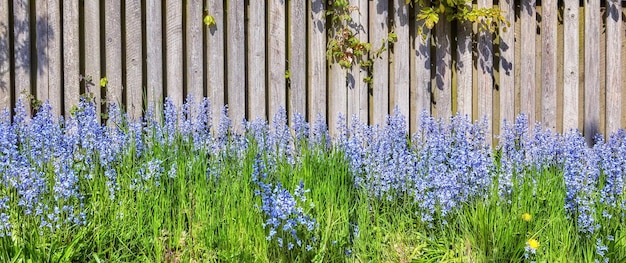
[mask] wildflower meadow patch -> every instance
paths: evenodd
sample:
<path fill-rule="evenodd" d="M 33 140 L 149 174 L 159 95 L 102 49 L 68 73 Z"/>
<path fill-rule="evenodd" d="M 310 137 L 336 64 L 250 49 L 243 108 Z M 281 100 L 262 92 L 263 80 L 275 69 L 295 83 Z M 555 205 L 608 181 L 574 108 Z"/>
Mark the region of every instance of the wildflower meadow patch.
<path fill-rule="evenodd" d="M 6 111 L 0 116 L 0 262 L 622 262 L 626 260 L 626 197 L 623 189 L 626 167 L 626 132 L 620 131 L 605 139 L 597 136 L 595 145 L 589 148 L 577 130 L 559 134 L 529 124 L 524 114 L 505 125 L 497 146 L 485 143 L 486 120 L 474 122 L 460 114 L 444 121 L 422 114 L 417 132 L 409 135 L 404 117 L 395 112 L 384 125 L 372 126 L 340 116 L 336 135 L 332 139 L 323 119 L 308 121 L 296 112 L 288 126 L 286 112 L 281 110 L 270 124 L 263 120 L 230 120 L 225 106 L 218 125 L 212 128 L 211 107 L 206 99 L 196 103 L 191 99 L 179 108 L 167 99 L 162 114 L 148 110 L 140 120 L 129 119 L 116 105 L 109 106 L 107 119 L 100 120 L 93 103 L 84 98 L 70 116 L 58 119 L 45 103 L 32 118 L 20 102 L 12 115 Z M 241 122 L 241 131 L 232 129 L 232 121 Z"/>

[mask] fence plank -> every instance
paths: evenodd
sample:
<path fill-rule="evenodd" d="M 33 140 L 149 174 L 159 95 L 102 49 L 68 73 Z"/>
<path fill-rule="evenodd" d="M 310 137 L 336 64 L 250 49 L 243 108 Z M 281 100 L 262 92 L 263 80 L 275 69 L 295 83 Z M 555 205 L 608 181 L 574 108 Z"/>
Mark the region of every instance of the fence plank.
<path fill-rule="evenodd" d="M 606 37 L 607 37 L 606 46 L 607 53 L 606 62 L 606 67 L 605 71 L 606 75 L 606 131 L 607 135 L 615 132 L 621 127 L 621 99 L 622 81 L 620 69 L 622 60 L 621 54 L 622 34 L 623 27 L 621 7 L 621 1 L 615 0 L 607 0 Z"/>
<path fill-rule="evenodd" d="M 585 105 L 584 134 L 588 145 L 593 144 L 593 138 L 600 130 L 600 52 L 599 42 L 600 36 L 600 2 L 592 0 L 585 0 L 585 27 L 584 31 L 585 59 L 585 66 L 584 70 L 585 82 Z"/>
<path fill-rule="evenodd" d="M 63 7 L 62 17 L 63 29 L 63 55 L 63 84 L 62 84 L 64 103 L 65 116 L 69 116 L 72 107 L 78 104 L 80 94 L 79 77 L 79 60 L 77 59 L 80 55 L 79 48 L 79 1 L 62 1 Z"/>
<path fill-rule="evenodd" d="M 121 6 L 119 1 L 115 0 L 106 0 L 105 3 L 105 55 L 105 70 L 108 83 L 106 86 L 106 99 L 107 103 L 116 103 L 121 104 L 123 99 L 122 96 L 123 87 L 122 78 L 122 64 L 121 21 Z"/>
<path fill-rule="evenodd" d="M 493 54 L 492 35 L 487 29 L 483 28 L 478 31 L 478 68 L 477 72 L 478 94 L 478 118 L 487 118 L 488 124 L 485 135 L 487 143 L 491 144 L 493 140 L 492 135 L 493 120 L 492 116 L 493 112 L 492 102 L 493 92 Z M 478 0 L 478 8 L 492 8 L 492 2 L 487 0 Z"/>
<path fill-rule="evenodd" d="M 373 124 L 385 124 L 389 106 L 389 81 L 388 54 L 385 48 L 378 56 L 374 58 L 373 65 L 373 71 L 372 75 L 374 76 L 372 85 L 373 93 Z M 370 10 L 374 11 L 370 13 L 370 30 L 373 48 L 376 49 L 387 45 L 386 41 L 388 34 L 388 23 L 387 19 L 388 15 L 388 3 L 385 1 L 372 1 L 370 4 Z"/>
<path fill-rule="evenodd" d="M 456 89 L 457 93 L 457 112 L 463 115 L 467 115 L 471 121 L 472 120 L 473 88 L 473 59 L 472 22 L 468 21 L 461 21 L 457 23 L 458 28 L 457 57 L 456 67 L 457 77 Z M 471 8 L 471 4 L 467 2 L 468 8 Z"/>
<path fill-rule="evenodd" d="M 328 100 L 329 106 L 328 115 L 328 125 L 331 136 L 336 136 L 338 117 L 339 113 L 345 117 L 347 112 L 347 101 L 346 70 L 340 66 L 338 62 L 333 62 L 329 67 L 329 84 L 328 88 L 329 96 Z"/>
<path fill-rule="evenodd" d="M 436 83 L 435 81 L 436 89 L 436 98 L 435 105 L 437 117 L 447 120 L 450 118 L 451 114 L 452 85 L 451 84 L 452 77 L 451 66 L 451 43 L 450 39 L 451 29 L 451 25 L 447 20 L 442 20 L 437 23 L 435 30 L 436 44 Z"/>
<path fill-rule="evenodd" d="M 15 88 L 14 93 L 15 98 L 22 98 L 24 104 L 27 110 L 30 108 L 30 101 L 27 96 L 30 95 L 31 81 L 31 55 L 30 32 L 30 5 L 28 0 L 13 0 L 13 29 L 14 39 L 13 43 L 14 55 L 14 76 L 16 81 L 14 83 Z"/>
<path fill-rule="evenodd" d="M 11 108 L 11 82 L 12 80 L 10 70 L 10 53 L 11 43 L 9 36 L 10 29 L 8 28 L 9 14 L 9 1 L 1 1 L 0 4 L 0 111 Z"/>
<path fill-rule="evenodd" d="M 500 53 L 499 69 L 500 85 L 500 103 L 499 107 L 500 111 L 500 123 L 501 125 L 505 119 L 509 123 L 513 123 L 515 116 L 515 62 L 515 30 L 514 26 L 502 26 L 500 28 L 500 41 L 499 45 Z M 504 0 L 500 2 L 500 8 L 504 13 L 505 19 L 512 25 L 515 23 L 515 5 L 514 0 Z M 502 134 L 504 126 L 500 125 L 500 134 Z"/>
<path fill-rule="evenodd" d="M 211 105 L 212 118 L 214 126 L 218 124 L 222 106 L 225 104 L 225 63 L 224 55 L 225 35 L 224 36 L 225 29 L 224 8 L 222 0 L 206 0 L 205 4 L 208 8 L 208 14 L 212 16 L 215 20 L 215 24 L 206 28 L 207 32 L 206 37 L 206 43 L 207 69 L 206 80 L 208 87 L 208 95 Z"/>
<path fill-rule="evenodd" d="M 308 24 L 309 47 L 308 51 L 308 75 L 309 95 L 309 115 L 308 120 L 313 123 L 317 118 L 320 113 L 325 119 L 326 115 L 326 54 L 325 52 L 326 46 L 325 9 L 323 0 L 312 0 L 310 6 L 309 12 L 310 12 Z"/>
<path fill-rule="evenodd" d="M 250 1 L 248 10 L 249 12 L 249 18 L 248 25 L 251 30 L 248 31 L 249 35 L 248 40 L 248 48 L 247 53 L 249 66 L 247 73 L 249 87 L 248 91 L 249 95 L 248 106 L 248 113 L 251 120 L 258 118 L 267 119 L 266 110 L 266 59 L 265 55 L 266 43 L 266 38 L 265 31 L 266 23 L 265 19 L 266 13 L 266 8 L 265 1 Z"/>
<path fill-rule="evenodd" d="M 37 3 L 35 7 L 36 33 L 36 40 L 35 44 L 36 56 L 36 99 L 43 101 L 47 101 L 49 98 L 48 80 L 49 76 L 47 61 L 48 53 L 48 5 L 47 1 L 41 1 Z"/>
<path fill-rule="evenodd" d="M 535 55 L 521 55 L 521 71 L 520 82 L 522 83 L 521 88 L 521 95 L 520 99 L 521 107 L 521 112 L 527 115 L 530 124 L 534 124 L 536 120 L 535 113 L 536 104 L 535 93 Z M 536 0 L 523 0 L 521 6 L 520 14 L 521 26 L 521 54 L 535 54 L 536 20 Z"/>
<path fill-rule="evenodd" d="M 159 112 L 164 101 L 163 94 L 163 55 L 162 6 L 162 2 L 159 0 L 146 0 L 146 53 L 147 94 L 146 94 L 148 106 Z"/>
<path fill-rule="evenodd" d="M 126 81 L 125 85 L 126 99 L 126 103 L 125 108 L 130 117 L 135 119 L 141 117 L 143 106 L 143 73 L 142 62 L 143 58 L 142 41 L 142 30 L 141 1 L 125 0 L 125 23 L 126 45 Z"/>
<path fill-rule="evenodd" d="M 228 2 L 227 9 L 227 49 L 227 79 L 229 115 L 233 123 L 233 127 L 236 131 L 240 131 L 241 127 L 241 122 L 245 115 L 245 82 L 240 78 L 245 75 L 246 70 L 245 61 L 245 36 L 244 25 L 245 21 L 244 10 L 244 0 L 236 0 Z"/>
<path fill-rule="evenodd" d="M 356 115 L 360 122 L 368 122 L 368 85 L 362 80 L 368 76 L 367 68 L 361 67 L 360 62 L 369 58 L 365 56 L 362 58 L 355 58 L 352 68 L 348 70 L 347 82 L 348 90 L 348 104 L 347 117 L 349 122 L 352 117 Z M 357 39 L 361 42 L 368 42 L 368 0 L 352 0 L 350 5 L 358 7 L 357 11 L 351 13 L 351 17 L 354 22 L 351 26 L 356 35 Z"/>
<path fill-rule="evenodd" d="M 564 87 L 563 120 L 563 132 L 578 128 L 579 92 L 579 3 L 575 1 L 564 1 L 564 38 L 565 39 L 563 53 L 568 55 L 564 55 L 564 78 L 563 83 Z"/>
<path fill-rule="evenodd" d="M 430 30 L 424 26 L 424 21 L 417 20 L 414 31 L 414 43 L 415 55 L 412 56 L 414 69 L 415 81 L 415 87 L 412 88 L 411 103 L 413 105 L 412 110 L 410 123 L 412 133 L 416 131 L 419 121 L 420 115 L 424 112 L 430 114 L 431 92 L 430 57 L 431 59 L 430 48 L 431 39 Z M 415 10 L 416 13 L 426 7 L 430 6 L 430 1 L 426 0 L 422 6 L 417 2 Z M 421 27 L 421 34 L 418 32 Z"/>
<path fill-rule="evenodd" d="M 183 76 L 183 67 L 184 63 L 183 50 L 183 43 L 182 24 L 183 20 L 182 13 L 183 10 L 182 1 L 171 0 L 165 1 L 166 29 L 165 35 L 166 41 L 166 68 L 165 72 L 166 76 L 166 96 L 170 98 L 174 104 L 180 107 L 183 102 L 183 89 L 184 85 Z"/>
<path fill-rule="evenodd" d="M 288 64 L 290 76 L 289 81 L 289 100 L 288 111 L 290 115 L 289 117 L 291 121 L 294 113 L 299 113 L 306 117 L 306 48 L 307 44 L 306 25 L 306 19 L 302 19 L 307 16 L 306 11 L 306 1 L 288 1 L 289 7 L 289 24 L 288 31 L 289 43 Z"/>
<path fill-rule="evenodd" d="M 557 0 L 544 0 L 542 8 L 542 58 L 541 74 L 542 78 L 542 121 L 543 127 L 551 130 L 556 131 L 557 91 L 557 17 L 558 13 L 557 4 Z"/>
<path fill-rule="evenodd" d="M 101 112 L 100 93 L 101 89 L 99 81 L 102 75 L 101 72 L 101 64 L 100 17 L 100 4 L 98 0 L 86 0 L 84 3 L 84 12 L 86 19 L 84 21 L 84 62 L 83 83 L 85 86 L 85 92 L 92 94 L 96 107 L 96 112 Z"/>
<path fill-rule="evenodd" d="M 269 89 L 269 119 L 272 121 L 279 108 L 286 108 L 286 81 L 285 77 L 286 65 L 286 34 L 285 1 L 281 0 L 271 0 L 269 3 L 269 47 L 268 63 L 269 67 L 269 81 L 268 85 Z"/>
<path fill-rule="evenodd" d="M 191 95 L 196 102 L 198 102 L 204 97 L 203 76 L 203 48 L 202 43 L 203 39 L 202 34 L 202 27 L 203 19 L 202 15 L 203 9 L 201 0 L 189 0 L 185 3 L 187 4 L 186 15 L 186 64 L 185 68 L 186 72 L 186 94 Z"/>
<path fill-rule="evenodd" d="M 47 60 L 48 72 L 48 79 L 49 101 L 53 112 L 56 116 L 60 116 L 64 112 L 62 107 L 64 98 L 61 95 L 63 87 L 62 83 L 63 81 L 61 72 L 62 68 L 61 48 L 62 42 L 61 13 L 61 5 L 60 0 L 52 0 L 48 2 L 48 14 L 47 12 L 48 20 L 48 54 Z"/>
<path fill-rule="evenodd" d="M 409 57 L 405 54 L 409 54 L 410 49 L 409 42 L 409 27 L 408 6 L 405 0 L 394 0 L 394 31 L 397 37 L 397 42 L 394 43 L 393 50 L 394 54 L 393 61 L 394 78 L 393 82 L 395 94 L 392 107 L 398 107 L 401 114 L 403 114 L 408 122 L 410 108 L 409 103 L 410 94 L 409 91 L 410 76 Z"/>

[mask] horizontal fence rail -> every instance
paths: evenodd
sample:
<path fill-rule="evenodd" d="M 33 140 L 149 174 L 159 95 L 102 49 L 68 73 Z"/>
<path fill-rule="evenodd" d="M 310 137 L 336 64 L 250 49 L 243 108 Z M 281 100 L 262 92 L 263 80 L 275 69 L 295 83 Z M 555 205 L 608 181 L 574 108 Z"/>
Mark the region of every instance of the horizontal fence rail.
<path fill-rule="evenodd" d="M 495 7 L 502 10 L 511 27 L 502 26 L 493 33 L 474 23 L 442 20 L 430 30 L 415 17 L 424 6 L 416 3 L 408 5 L 405 0 L 350 0 L 351 9 L 349 26 L 359 41 L 371 44 L 373 50 L 366 55 L 373 63 L 365 66 L 356 63 L 348 70 L 327 56 L 328 45 L 337 35 L 337 29 L 326 14 L 328 1 L 317 0 L 297 1 L 274 0 L 260 1 L 228 0 L 139 1 L 101 0 L 68 1 L 54 0 L 0 0 L 0 108 L 11 108 L 21 97 L 29 108 L 39 101 L 48 101 L 58 115 L 68 114 L 83 94 L 90 93 L 97 102 L 99 111 L 105 112 L 107 103 L 121 103 L 131 117 L 140 117 L 149 106 L 160 107 L 165 97 L 171 98 L 175 105 L 181 105 L 190 94 L 194 98 L 208 97 L 212 103 L 213 120 L 218 120 L 222 105 L 228 104 L 230 117 L 237 123 L 242 119 L 266 118 L 270 120 L 281 107 L 291 115 L 298 111 L 310 121 L 321 115 L 334 130 L 340 112 L 371 124 L 383 124 L 396 107 L 406 118 L 410 131 L 415 132 L 420 113 L 424 112 L 446 118 L 456 113 L 466 114 L 475 120 L 485 117 L 490 121 L 489 136 L 497 137 L 503 122 L 523 112 L 532 121 L 558 132 L 579 128 L 590 141 L 595 133 L 609 134 L 624 126 L 626 114 L 622 99 L 626 93 L 623 77 L 626 72 L 626 31 L 623 2 L 619 0 L 558 1 L 554 0 L 476 0 L 469 8 Z M 391 31 L 396 39 L 392 44 L 388 41 Z"/>

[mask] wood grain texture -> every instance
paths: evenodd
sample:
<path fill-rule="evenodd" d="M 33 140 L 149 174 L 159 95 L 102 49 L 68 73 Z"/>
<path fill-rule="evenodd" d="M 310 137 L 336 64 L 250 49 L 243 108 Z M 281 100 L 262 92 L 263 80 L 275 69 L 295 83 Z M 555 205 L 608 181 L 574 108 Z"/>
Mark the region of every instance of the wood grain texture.
<path fill-rule="evenodd" d="M 600 31 L 600 2 L 592 0 L 585 0 L 585 13 L 584 44 L 585 52 L 584 82 L 585 98 L 584 135 L 589 146 L 593 144 L 593 138 L 600 130 L 600 53 L 599 40 L 601 36 Z"/>
<path fill-rule="evenodd" d="M 163 23 L 162 2 L 158 0 L 146 0 L 146 58 L 147 92 L 146 96 L 148 109 L 151 108 L 160 113 L 164 101 L 163 94 L 163 67 L 164 63 L 163 52 L 163 39 L 164 35 L 162 29 Z"/>
<path fill-rule="evenodd" d="M 34 94 L 38 100 L 45 101 L 49 100 L 49 74 L 47 62 L 48 54 L 48 35 L 49 31 L 48 20 L 48 5 L 47 1 L 41 1 L 35 5 L 35 33 L 36 37 L 35 44 L 36 55 L 35 53 L 36 67 L 36 71 L 34 72 L 36 75 L 36 94 Z"/>
<path fill-rule="evenodd" d="M 430 30 L 424 26 L 424 22 L 417 19 L 413 34 L 414 39 L 413 40 L 414 56 L 412 53 L 412 75 L 414 75 L 415 80 L 411 82 L 416 86 L 411 88 L 411 117 L 410 122 L 411 132 L 416 132 L 419 122 L 420 116 L 424 111 L 427 115 L 431 113 L 431 67 L 431 56 L 430 52 L 431 34 Z M 416 13 L 423 8 L 430 5 L 430 1 L 425 1 L 423 6 L 418 3 L 416 5 L 415 11 Z M 422 30 L 421 34 L 417 31 L 420 27 Z"/>
<path fill-rule="evenodd" d="M 51 0 L 47 2 L 48 6 L 48 12 L 47 16 L 48 26 L 47 58 L 48 76 L 48 86 L 49 102 L 55 115 L 60 116 L 63 112 L 63 103 L 64 97 L 61 96 L 63 87 L 63 80 L 62 69 L 63 69 L 61 53 L 63 37 L 62 39 L 61 16 L 61 10 L 62 8 L 60 0 Z"/>
<path fill-rule="evenodd" d="M 285 73 L 287 69 L 286 64 L 287 55 L 286 44 L 286 9 L 284 0 L 269 0 L 269 30 L 268 34 L 269 38 L 268 57 L 268 71 L 269 78 L 268 86 L 269 90 L 268 103 L 269 107 L 268 112 L 270 122 L 274 120 L 274 116 L 280 108 L 286 109 L 286 82 Z"/>
<path fill-rule="evenodd" d="M 472 120 L 473 88 L 473 67 L 472 22 L 467 21 L 457 23 L 458 32 L 457 41 L 456 64 L 457 80 L 456 84 L 457 98 L 457 112 L 463 115 L 467 115 L 471 121 Z"/>
<path fill-rule="evenodd" d="M 409 19 L 409 8 L 405 0 L 393 0 L 394 16 L 394 31 L 397 37 L 397 41 L 393 47 L 394 56 L 393 59 L 393 72 L 394 98 L 391 107 L 397 107 L 408 123 L 408 118 L 410 118 L 410 65 L 409 61 L 410 57 L 405 54 L 410 54 Z M 406 127 L 408 132 L 408 124 Z"/>
<path fill-rule="evenodd" d="M 245 64 L 245 35 L 244 26 L 245 20 L 244 0 L 234 0 L 228 2 L 227 9 L 227 34 L 227 38 L 226 42 L 227 50 L 226 54 L 227 58 L 227 79 L 229 115 L 232 121 L 234 131 L 241 131 L 241 123 L 245 115 L 245 82 L 242 78 L 245 74 L 247 68 Z"/>
<path fill-rule="evenodd" d="M 544 0 L 542 8 L 542 18 L 541 22 L 542 34 L 542 58 L 541 63 L 542 89 L 542 123 L 544 128 L 556 131 L 557 121 L 557 71 L 557 19 L 558 13 L 557 4 L 557 0 Z"/>
<path fill-rule="evenodd" d="M 165 34 L 166 44 L 166 62 L 165 66 L 166 82 L 166 97 L 169 97 L 176 106 L 180 107 L 184 101 L 183 94 L 184 81 L 183 70 L 184 65 L 183 48 L 183 2 L 178 0 L 169 0 L 165 2 L 165 14 L 166 18 L 165 22 L 166 30 Z"/>
<path fill-rule="evenodd" d="M 359 64 L 360 59 L 366 60 L 369 57 L 365 56 L 362 58 L 356 58 L 355 62 L 352 68 L 348 70 L 347 77 L 348 106 L 347 115 L 348 121 L 352 120 L 353 116 L 356 116 L 360 122 L 368 123 L 368 88 L 369 88 L 367 83 L 362 80 L 368 76 L 367 68 L 361 67 Z M 360 42 L 368 42 L 368 10 L 368 0 L 351 0 L 350 5 L 358 7 L 358 10 L 351 13 L 352 20 L 355 22 L 351 24 L 351 28 L 355 33 Z"/>
<path fill-rule="evenodd" d="M 348 94 L 346 69 L 341 66 L 338 59 L 333 57 L 329 63 L 328 72 L 328 122 L 329 132 L 332 137 L 336 137 L 338 135 L 337 131 L 339 115 L 346 116 L 347 112 L 347 106 Z M 344 29 L 339 26 L 335 26 L 329 29 L 329 38 L 333 38 L 337 41 L 341 41 L 343 34 L 340 30 Z"/>
<path fill-rule="evenodd" d="M 211 108 L 213 127 L 217 127 L 221 113 L 221 109 L 225 102 L 225 61 L 224 56 L 225 52 L 224 48 L 225 44 L 225 20 L 223 0 L 204 0 L 209 14 L 213 16 L 216 22 L 215 25 L 206 27 L 207 32 L 205 41 L 206 41 L 207 70 L 206 79 L 208 87 L 208 96 L 211 103 Z"/>
<path fill-rule="evenodd" d="M 564 8 L 563 21 L 564 27 L 564 39 L 568 40 L 564 42 L 563 53 L 568 55 L 564 56 L 564 70 L 563 83 L 564 87 L 563 120 L 563 131 L 566 132 L 572 129 L 578 129 L 579 91 L 579 7 L 579 3 L 574 1 L 564 1 Z"/>
<path fill-rule="evenodd" d="M 389 104 L 389 73 L 388 60 L 389 56 L 386 50 L 384 50 L 373 59 L 373 81 L 372 85 L 373 93 L 373 124 L 384 125 L 388 114 Z M 388 23 L 387 19 L 389 12 L 388 2 L 384 1 L 372 1 L 370 4 L 370 26 L 371 42 L 374 49 L 387 45 L 386 41 L 388 34 Z"/>
<path fill-rule="evenodd" d="M 309 6 L 308 24 L 307 27 L 309 40 L 308 59 L 307 64 L 309 93 L 308 104 L 309 102 L 308 121 L 312 122 L 316 120 L 319 113 L 324 118 L 326 118 L 326 86 L 327 88 L 326 77 L 327 72 L 326 65 L 326 41 L 325 10 L 324 1 L 320 0 L 312 0 Z"/>
<path fill-rule="evenodd" d="M 621 126 L 621 116 L 622 106 L 621 102 L 622 80 L 620 68 L 622 64 L 621 46 L 623 41 L 623 28 L 622 15 L 620 1 L 616 0 L 607 0 L 606 23 L 606 67 L 605 71 L 606 77 L 606 130 L 607 136 L 617 131 Z"/>
<path fill-rule="evenodd" d="M 133 0 L 125 0 L 125 31 L 126 39 L 125 43 L 126 53 L 125 64 L 126 72 L 125 91 L 126 101 L 125 108 L 130 117 L 134 119 L 138 119 L 142 116 L 143 104 L 143 55 L 142 44 L 143 40 L 142 35 L 142 20 L 141 3 Z"/>
<path fill-rule="evenodd" d="M 535 56 L 531 55 L 523 55 L 521 58 L 521 74 L 520 78 L 521 88 L 520 106 L 521 112 L 527 116 L 530 124 L 534 125 L 536 120 L 535 111 L 536 106 L 535 91 Z M 536 49 L 535 45 L 536 31 L 536 0 L 522 0 L 520 13 L 521 27 L 521 54 L 535 54 Z"/>
<path fill-rule="evenodd" d="M 105 66 L 106 77 L 109 83 L 106 86 L 106 100 L 108 104 L 115 103 L 119 105 L 123 102 L 123 93 L 124 87 L 122 81 L 122 70 L 123 66 L 122 61 L 122 49 L 121 12 L 121 3 L 117 0 L 105 0 Z"/>
<path fill-rule="evenodd" d="M 10 60 L 11 42 L 9 38 L 10 29 L 8 23 L 10 14 L 9 11 L 9 1 L 0 1 L 0 111 L 12 109 L 11 100 L 11 81 L 12 81 L 10 69 Z"/>
<path fill-rule="evenodd" d="M 265 52 L 266 46 L 266 36 L 265 32 L 266 22 L 266 8 L 265 1 L 251 1 L 248 8 L 249 15 L 248 26 L 248 32 L 249 36 L 247 39 L 248 43 L 247 48 L 247 55 L 249 67 L 247 71 L 248 83 L 248 114 L 251 120 L 258 118 L 267 119 L 266 102 L 266 68 L 266 56 Z"/>
<path fill-rule="evenodd" d="M 515 20 L 515 4 L 513 0 L 504 0 L 500 2 L 500 8 L 504 13 L 505 19 L 511 23 L 511 26 L 504 25 L 500 27 L 500 41 L 499 45 L 500 59 L 499 63 L 500 97 L 500 102 L 499 106 L 500 116 L 499 122 L 502 124 L 505 120 L 510 124 L 514 122 L 515 114 L 515 68 L 516 64 L 515 57 L 515 30 L 514 26 Z M 500 125 L 500 130 L 499 134 L 502 134 L 504 126 Z"/>
<path fill-rule="evenodd" d="M 31 93 L 31 65 L 32 61 L 31 54 L 31 44 L 30 35 L 31 31 L 30 22 L 30 4 L 28 0 L 13 0 L 13 64 L 13 72 L 15 80 L 14 85 L 14 92 L 13 96 L 16 98 L 21 98 L 24 105 L 27 110 L 30 109 L 30 101 L 28 97 Z"/>
<path fill-rule="evenodd" d="M 437 117 L 446 120 L 450 119 L 452 108 L 452 88 L 451 55 L 451 43 L 450 39 L 451 25 L 448 21 L 441 21 L 441 23 L 437 23 L 435 28 L 436 60 L 435 73 L 436 71 L 435 81 L 436 93 L 435 108 Z"/>
<path fill-rule="evenodd" d="M 477 65 L 478 103 L 478 118 L 486 118 L 488 125 L 485 132 L 485 137 L 488 144 L 492 144 L 493 140 L 492 121 L 493 123 L 493 101 L 492 103 L 494 82 L 493 81 L 493 56 L 494 58 L 492 39 L 492 34 L 487 29 L 483 28 L 478 30 L 478 41 L 477 45 L 478 57 Z M 478 8 L 492 8 L 492 2 L 488 0 L 478 0 Z"/>
<path fill-rule="evenodd" d="M 204 96 L 203 73 L 204 75 L 203 64 L 203 35 L 202 31 L 203 19 L 203 15 L 202 0 L 188 0 L 186 3 L 185 29 L 186 47 L 185 46 L 186 61 L 185 65 L 186 79 L 185 86 L 187 95 L 192 97 L 197 104 Z"/>
<path fill-rule="evenodd" d="M 84 55 L 85 59 L 84 66 L 84 72 L 82 73 L 84 77 L 83 83 L 85 88 L 85 93 L 91 93 L 96 104 L 96 111 L 101 113 L 101 89 L 99 81 L 102 76 L 101 69 L 101 44 L 100 33 L 101 29 L 100 10 L 101 10 L 99 0 L 86 0 L 84 3 L 84 13 L 86 18 L 84 21 Z"/>
<path fill-rule="evenodd" d="M 79 48 L 79 10 L 78 1 L 62 1 L 63 7 L 62 17 L 63 29 L 63 42 L 62 46 L 63 54 L 63 84 L 62 84 L 64 103 L 64 108 L 65 116 L 69 116 L 72 106 L 78 105 L 80 93 L 79 78 L 79 60 L 77 59 L 80 55 Z"/>
<path fill-rule="evenodd" d="M 289 9 L 289 16 L 288 35 L 289 41 L 288 66 L 290 75 L 288 93 L 288 108 L 290 123 L 292 123 L 293 114 L 298 113 L 306 117 L 306 94 L 307 90 L 306 85 L 306 76 L 307 34 L 306 28 L 307 20 L 303 17 L 307 17 L 306 6 L 306 1 L 288 1 Z"/>

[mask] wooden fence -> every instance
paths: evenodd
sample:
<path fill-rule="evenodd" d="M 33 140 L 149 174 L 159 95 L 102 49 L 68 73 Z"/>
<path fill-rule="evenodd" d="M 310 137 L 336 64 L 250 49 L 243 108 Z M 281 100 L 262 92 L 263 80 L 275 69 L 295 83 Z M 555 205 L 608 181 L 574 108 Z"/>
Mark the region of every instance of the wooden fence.
<path fill-rule="evenodd" d="M 624 126 L 626 113 L 621 98 L 625 91 L 622 78 L 626 74 L 624 10 L 620 0 L 542 0 L 476 0 L 472 7 L 498 7 L 512 24 L 508 30 L 502 28 L 494 35 L 470 23 L 448 22 L 444 20 L 422 38 L 417 32 L 423 23 L 414 19 L 421 6 L 408 6 L 405 0 L 349 0 L 359 11 L 351 14 L 360 40 L 371 43 L 374 48 L 380 47 L 391 30 L 397 35 L 397 42 L 373 60 L 371 70 L 357 66 L 347 70 L 327 60 L 326 52 L 330 29 L 325 12 L 325 0 L 268 0 L 264 1 L 224 0 L 85 0 L 81 1 L 43 0 L 0 0 L 0 108 L 12 106 L 18 97 L 30 93 L 37 99 L 50 101 L 57 114 L 67 114 L 82 93 L 92 92 L 98 101 L 121 102 L 132 116 L 140 116 L 148 104 L 161 103 L 166 95 L 179 106 L 187 95 L 210 97 L 216 117 L 222 104 L 228 104 L 233 119 L 271 118 L 281 106 L 290 113 L 301 112 L 311 120 L 321 113 L 333 129 L 339 111 L 372 124 L 384 123 L 385 117 L 396 105 L 407 118 L 410 130 L 414 132 L 420 111 L 425 110 L 436 116 L 445 117 L 457 112 L 470 115 L 474 120 L 484 115 L 491 120 L 490 135 L 499 133 L 500 123 L 524 112 L 533 121 L 541 121 L 544 126 L 560 131 L 577 128 L 589 136 L 596 132 L 608 133 Z M 209 13 L 215 20 L 215 26 L 204 26 L 203 17 Z M 99 86 L 103 76 L 109 81 L 104 89 Z M 374 77 L 370 85 L 362 80 L 370 74 Z"/>

